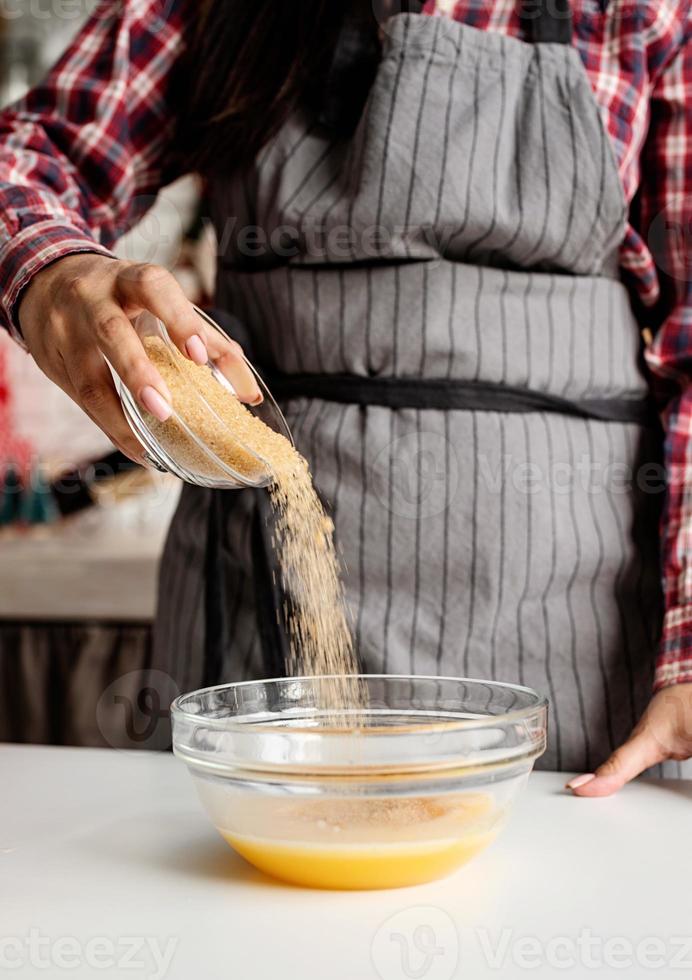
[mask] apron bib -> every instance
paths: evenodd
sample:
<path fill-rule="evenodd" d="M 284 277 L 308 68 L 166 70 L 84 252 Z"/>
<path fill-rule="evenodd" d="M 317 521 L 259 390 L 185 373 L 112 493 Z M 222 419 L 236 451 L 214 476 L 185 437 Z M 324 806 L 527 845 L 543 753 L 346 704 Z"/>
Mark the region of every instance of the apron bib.
<path fill-rule="evenodd" d="M 353 137 L 332 139 L 309 113 L 296 113 L 260 155 L 252 172 L 213 188 L 213 209 L 219 244 L 218 305 L 237 316 L 245 344 L 266 374 L 335 523 L 356 639 L 364 671 L 494 677 L 535 687 L 550 696 L 550 742 L 541 767 L 591 772 L 626 738 L 650 698 L 661 615 L 657 528 L 660 494 L 644 492 L 642 464 L 658 459 L 660 438 L 647 406 L 647 384 L 640 370 L 640 334 L 616 266 L 626 220 L 626 205 L 615 159 L 582 63 L 571 41 L 570 20 L 554 21 L 545 11 L 530 23 L 532 44 L 441 18 L 399 14 L 386 24 L 382 59 Z M 273 576 L 266 492 L 219 493 L 186 486 L 163 560 L 156 660 L 183 687 L 281 674 L 285 644 Z"/>

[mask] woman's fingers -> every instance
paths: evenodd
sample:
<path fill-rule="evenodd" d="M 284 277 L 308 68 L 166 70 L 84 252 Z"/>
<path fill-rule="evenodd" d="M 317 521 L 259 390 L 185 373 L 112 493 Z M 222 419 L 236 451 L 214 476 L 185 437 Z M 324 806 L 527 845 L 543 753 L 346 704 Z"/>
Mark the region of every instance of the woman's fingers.
<path fill-rule="evenodd" d="M 128 318 L 115 302 L 104 301 L 85 309 L 83 315 L 101 351 L 106 356 L 124 384 L 143 407 L 161 421 L 166 421 L 172 413 L 170 391 L 157 370 L 147 356 L 141 341 Z"/>
<path fill-rule="evenodd" d="M 215 365 L 231 383 L 239 399 L 247 404 L 258 405 L 263 401 L 263 394 L 258 384 L 256 376 L 246 360 L 241 345 L 218 329 L 210 325 L 198 314 L 200 322 L 204 332 L 204 338 L 209 354 Z"/>
<path fill-rule="evenodd" d="M 610 795 L 650 767 L 669 759 L 682 760 L 692 758 L 692 683 L 679 683 L 660 690 L 652 699 L 644 715 L 628 740 L 594 773 L 588 773 L 574 778 L 567 785 L 576 795 L 591 797 Z"/>
<path fill-rule="evenodd" d="M 198 365 L 206 364 L 211 356 L 219 368 L 232 384 L 240 400 L 252 404 L 259 404 L 262 400 L 262 394 L 255 377 L 245 361 L 240 346 L 229 338 L 225 339 L 204 322 L 185 295 L 173 276 L 166 269 L 151 265 L 137 265 L 124 268 L 118 275 L 116 289 L 125 307 L 134 312 L 145 308 L 164 323 L 171 338 L 181 352 Z"/>
<path fill-rule="evenodd" d="M 229 339 L 228 343 L 230 347 L 222 350 L 214 359 L 215 365 L 229 381 L 233 387 L 240 401 L 252 405 L 259 405 L 263 400 L 263 396 L 253 372 L 248 365 L 243 355 L 240 347 L 236 342 Z"/>
<path fill-rule="evenodd" d="M 153 265 L 130 265 L 119 271 L 116 282 L 116 293 L 125 307 L 134 312 L 146 309 L 163 322 L 171 338 L 182 353 L 198 364 L 206 364 L 208 356 L 204 335 L 203 322 L 171 273 L 161 267 Z"/>
<path fill-rule="evenodd" d="M 143 449 L 134 435 L 123 413 L 119 399 L 114 388 L 110 372 L 98 349 L 94 349 L 84 356 L 66 360 L 66 372 L 59 384 L 67 393 L 105 433 L 122 452 L 136 462 L 142 463 Z"/>
<path fill-rule="evenodd" d="M 635 731 L 627 742 L 617 749 L 606 762 L 593 773 L 584 774 L 567 783 L 567 788 L 572 790 L 575 795 L 586 797 L 598 797 L 609 796 L 621 789 L 625 784 L 668 757 L 668 753 L 650 728 L 646 727 Z"/>

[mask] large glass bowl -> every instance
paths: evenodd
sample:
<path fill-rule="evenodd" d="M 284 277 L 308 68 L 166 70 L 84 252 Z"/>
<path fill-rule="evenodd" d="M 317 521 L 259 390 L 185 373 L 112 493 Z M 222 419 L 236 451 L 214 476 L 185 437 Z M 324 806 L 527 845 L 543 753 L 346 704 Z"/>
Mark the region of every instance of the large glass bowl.
<path fill-rule="evenodd" d="M 223 685 L 182 695 L 172 705 L 174 753 L 187 764 L 210 819 L 229 844 L 255 866 L 272 875 L 297 884 L 327 888 L 383 888 L 416 884 L 448 874 L 483 849 L 497 837 L 517 796 L 546 745 L 547 701 L 528 688 L 480 680 L 384 675 L 362 675 L 368 707 L 343 710 L 336 718 L 323 708 L 324 678 L 293 678 Z"/>

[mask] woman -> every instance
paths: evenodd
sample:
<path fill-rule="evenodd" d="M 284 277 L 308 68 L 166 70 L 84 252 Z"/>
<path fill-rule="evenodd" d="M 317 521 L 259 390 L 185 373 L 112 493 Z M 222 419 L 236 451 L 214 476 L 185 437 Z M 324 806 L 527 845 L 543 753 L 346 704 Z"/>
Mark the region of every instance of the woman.
<path fill-rule="evenodd" d="M 183 353 L 202 363 L 208 339 L 183 295 L 166 272 L 113 260 L 107 249 L 169 179 L 192 168 L 206 175 L 219 247 L 217 299 L 280 395 L 299 446 L 311 461 L 318 487 L 333 508 L 359 648 L 366 670 L 496 676 L 549 692 L 552 732 L 546 767 L 584 772 L 569 785 L 580 795 L 607 795 L 653 764 L 692 755 L 692 578 L 689 565 L 692 390 L 689 383 L 692 317 L 684 238 L 665 229 L 688 224 L 692 136 L 689 4 L 629 2 L 429 3 L 424 10 L 387 15 L 364 2 L 204 3 L 126 0 L 101 6 L 43 85 L 2 116 L 2 308 L 6 324 L 46 370 L 127 453 L 140 454 L 120 412 L 102 355 L 110 359 L 145 408 L 165 419 L 169 411 L 165 387 L 137 341 L 128 317 L 143 307 L 162 317 Z M 284 641 L 274 613 L 285 597 L 274 595 L 262 493 L 217 494 L 186 486 L 163 561 L 157 661 L 183 686 L 276 673 Z M 658 569 L 659 437 L 647 394 L 650 380 L 662 406 L 668 479 L 662 528 L 664 609 Z M 640 363 L 641 328 L 648 339 L 648 378 Z M 667 761 L 663 772 L 679 776 L 683 766 Z"/>

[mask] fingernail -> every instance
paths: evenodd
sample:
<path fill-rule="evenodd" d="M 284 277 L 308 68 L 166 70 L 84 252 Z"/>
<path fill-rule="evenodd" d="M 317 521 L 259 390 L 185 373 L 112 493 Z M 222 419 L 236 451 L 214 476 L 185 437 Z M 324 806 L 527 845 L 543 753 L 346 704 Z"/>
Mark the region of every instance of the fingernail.
<path fill-rule="evenodd" d="M 264 399 L 262 392 L 259 389 L 257 394 L 253 400 L 248 403 L 252 406 L 257 406 L 263 403 Z"/>
<path fill-rule="evenodd" d="M 208 361 L 208 351 L 203 341 L 199 335 L 194 335 L 187 340 L 185 346 L 186 352 L 192 361 L 199 365 L 205 365 Z"/>
<path fill-rule="evenodd" d="M 587 784 L 595 778 L 595 774 L 591 773 L 577 776 L 566 784 L 566 788 L 572 790 L 577 789 Z"/>
<path fill-rule="evenodd" d="M 157 390 L 151 386 L 145 386 L 140 393 L 140 401 L 148 412 L 161 422 L 167 421 L 170 417 L 172 413 L 172 408 Z"/>

